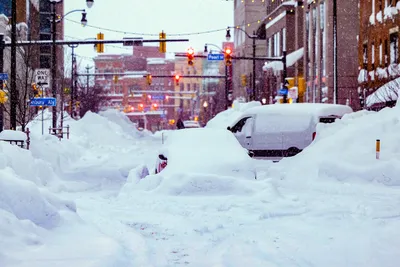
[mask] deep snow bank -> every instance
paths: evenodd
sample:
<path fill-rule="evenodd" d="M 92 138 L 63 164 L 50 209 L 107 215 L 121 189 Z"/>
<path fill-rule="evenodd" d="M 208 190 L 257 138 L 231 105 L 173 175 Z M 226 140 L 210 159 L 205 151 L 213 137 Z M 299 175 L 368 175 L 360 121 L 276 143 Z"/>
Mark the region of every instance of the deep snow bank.
<path fill-rule="evenodd" d="M 314 142 L 301 153 L 295 157 L 282 160 L 279 165 L 279 169 L 283 168 L 286 170 L 277 175 L 291 179 L 296 179 L 299 175 L 299 168 L 301 165 L 301 173 L 303 178 L 299 182 L 305 182 L 309 180 L 321 179 L 322 180 L 329 178 L 345 182 L 355 181 L 364 182 L 369 182 L 374 181 L 388 185 L 400 185 L 400 142 L 398 136 L 400 129 L 400 107 L 394 108 L 387 108 L 378 112 L 361 111 L 346 115 L 341 119 L 332 124 L 319 124 L 317 130 L 317 136 Z M 376 139 L 380 139 L 381 143 L 381 152 L 379 161 L 376 158 L 375 147 Z"/>

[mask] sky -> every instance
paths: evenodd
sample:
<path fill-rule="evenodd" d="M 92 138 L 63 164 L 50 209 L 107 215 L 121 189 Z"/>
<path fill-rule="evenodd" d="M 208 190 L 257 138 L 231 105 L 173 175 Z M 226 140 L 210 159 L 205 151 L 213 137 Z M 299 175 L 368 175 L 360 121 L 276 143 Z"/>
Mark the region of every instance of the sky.
<path fill-rule="evenodd" d="M 220 46 L 225 40 L 225 27 L 233 25 L 233 1 L 221 0 L 141 0 L 125 0 L 105 1 L 95 0 L 92 8 L 88 9 L 85 0 L 69 0 L 64 2 L 64 13 L 77 9 L 86 9 L 88 24 L 84 27 L 78 23 L 81 19 L 79 12 L 69 14 L 65 19 L 65 40 L 80 40 L 88 38 L 95 38 L 98 32 L 104 33 L 104 40 L 121 39 L 125 37 L 143 37 L 143 39 L 158 39 L 158 34 L 163 30 L 167 35 L 167 39 L 189 39 L 189 42 L 167 43 L 167 52 L 183 52 L 190 46 L 197 51 L 203 51 L 205 43 L 212 43 Z M 92 45 L 80 45 L 75 51 L 82 66 L 93 65 L 92 58 L 97 55 Z M 105 45 L 105 54 L 130 54 L 133 48 L 120 45 Z M 221 30 L 210 33 L 198 34 L 199 33 L 216 30 Z M 158 42 L 153 44 L 145 44 L 158 46 Z M 186 33 L 195 33 L 190 36 Z M 147 35 L 133 34 L 139 33 Z"/>

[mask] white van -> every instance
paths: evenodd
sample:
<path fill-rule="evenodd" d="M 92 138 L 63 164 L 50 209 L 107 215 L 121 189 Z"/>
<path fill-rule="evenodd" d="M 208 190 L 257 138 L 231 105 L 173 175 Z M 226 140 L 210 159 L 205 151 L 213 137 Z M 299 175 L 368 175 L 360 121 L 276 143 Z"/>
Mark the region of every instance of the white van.
<path fill-rule="evenodd" d="M 313 141 L 316 135 L 316 129 L 317 123 L 331 123 L 344 115 L 353 112 L 350 106 L 331 104 L 303 103 L 297 103 L 293 104 L 267 105 L 251 108 L 247 110 L 228 128 L 235 136 L 241 145 L 248 150 L 251 155 L 257 158 L 261 158 L 275 160 L 279 160 L 285 157 L 290 157 L 299 153 Z"/>

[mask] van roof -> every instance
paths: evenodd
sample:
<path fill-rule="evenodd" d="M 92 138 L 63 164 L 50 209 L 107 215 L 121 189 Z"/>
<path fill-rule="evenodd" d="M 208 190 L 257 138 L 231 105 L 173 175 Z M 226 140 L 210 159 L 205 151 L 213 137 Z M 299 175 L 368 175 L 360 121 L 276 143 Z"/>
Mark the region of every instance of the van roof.
<path fill-rule="evenodd" d="M 291 104 L 276 104 L 260 106 L 251 108 L 245 111 L 243 115 L 258 114 L 266 113 L 283 114 L 293 113 L 298 115 L 303 114 L 314 114 L 318 116 L 332 116 L 330 115 L 340 116 L 340 117 L 346 114 L 353 112 L 352 108 L 346 105 L 334 104 L 312 103 L 295 103 Z"/>

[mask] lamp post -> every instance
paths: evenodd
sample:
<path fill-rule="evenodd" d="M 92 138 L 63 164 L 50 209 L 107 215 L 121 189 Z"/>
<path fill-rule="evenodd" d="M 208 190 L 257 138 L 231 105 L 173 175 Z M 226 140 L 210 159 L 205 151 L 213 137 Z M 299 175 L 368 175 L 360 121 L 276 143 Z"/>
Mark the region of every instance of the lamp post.
<path fill-rule="evenodd" d="M 228 91 L 229 93 L 228 78 L 228 66 L 225 65 L 225 110 L 227 110 L 229 106 L 229 104 L 228 104 L 230 100 L 229 101 Z M 221 53 L 223 53 L 223 50 L 221 48 L 214 44 L 206 43 L 204 47 L 204 53 L 208 53 L 208 45 L 216 47 L 219 51 Z"/>
<path fill-rule="evenodd" d="M 235 29 L 239 30 L 245 33 L 245 34 L 248 38 L 252 39 L 252 55 L 253 59 L 252 63 L 253 67 L 252 81 L 252 88 L 253 100 L 256 100 L 257 98 L 255 82 L 256 78 L 256 65 L 255 61 L 256 55 L 256 39 L 259 39 L 259 36 L 257 36 L 254 30 L 252 35 L 250 35 L 244 30 L 240 28 L 236 28 L 236 26 Z M 226 30 L 226 40 L 229 41 L 230 41 L 231 36 L 230 33 L 230 29 L 234 27 L 230 27 L 228 26 Z"/>
<path fill-rule="evenodd" d="M 334 57 L 333 62 L 334 60 L 334 69 L 333 71 L 334 75 L 333 79 L 334 89 L 334 104 L 338 104 L 338 72 L 337 63 L 338 58 L 337 55 L 338 51 L 337 36 L 337 0 L 333 0 L 333 43 L 334 49 L 333 53 Z"/>
<path fill-rule="evenodd" d="M 56 8 L 56 4 L 61 3 L 63 0 L 48 0 L 51 5 L 51 11 L 52 33 L 52 65 L 51 63 L 52 69 L 52 96 L 57 99 L 57 88 L 56 84 L 57 74 L 57 64 L 56 41 L 56 33 L 57 35 L 56 23 L 60 22 L 63 18 L 72 13 L 77 12 L 82 12 L 82 17 L 81 22 L 84 27 L 87 24 L 86 13 L 84 9 L 79 9 L 73 10 L 67 13 L 58 19 L 57 20 Z M 57 107 L 55 106 L 52 110 L 52 126 L 54 134 L 56 133 L 57 121 Z M 88 8 L 92 7 L 94 0 L 86 0 Z"/>

